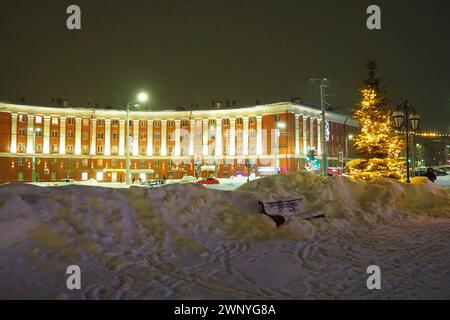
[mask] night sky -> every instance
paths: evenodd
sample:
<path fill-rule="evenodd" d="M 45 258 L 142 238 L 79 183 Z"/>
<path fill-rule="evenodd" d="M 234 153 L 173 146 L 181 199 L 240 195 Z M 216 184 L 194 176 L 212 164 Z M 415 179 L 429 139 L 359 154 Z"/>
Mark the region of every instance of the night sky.
<path fill-rule="evenodd" d="M 379 69 L 393 106 L 408 98 L 422 116 L 424 129 L 450 130 L 450 1 L 398 1 L 316 0 L 312 1 L 262 0 L 197 1 L 145 0 L 90 0 L 86 1 L 42 0 L 36 1 L 0 0 L 0 101 L 19 102 L 23 96 L 27 104 L 49 105 L 52 97 L 68 98 L 70 106 L 86 106 L 88 101 L 101 107 L 109 106 L 120 107 L 140 89 L 146 89 L 151 95 L 150 109 L 172 109 L 197 103 L 202 107 L 210 107 L 212 99 L 235 100 L 239 106 L 253 105 L 258 98 L 263 103 L 288 100 L 292 97 L 302 97 L 306 103 L 319 104 L 319 87 L 308 79 L 325 77 L 331 79 L 328 100 L 343 112 L 354 106 L 358 96 L 356 87 L 366 75 L 365 64 L 370 58 L 379 61 Z M 366 27 L 366 7 L 375 3 L 382 8 L 382 31 L 369 31 Z M 69 31 L 66 27 L 66 7 L 71 4 L 80 5 L 82 12 L 82 31 Z"/>

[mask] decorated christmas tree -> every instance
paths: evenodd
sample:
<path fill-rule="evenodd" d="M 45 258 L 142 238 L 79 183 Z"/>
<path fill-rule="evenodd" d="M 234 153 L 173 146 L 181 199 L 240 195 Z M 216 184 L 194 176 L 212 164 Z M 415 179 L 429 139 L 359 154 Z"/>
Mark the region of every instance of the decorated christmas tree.
<path fill-rule="evenodd" d="M 387 102 L 385 90 L 380 85 L 381 80 L 376 74 L 376 62 L 372 61 L 367 63 L 368 75 L 358 90 L 362 96 L 357 109 L 353 113 L 354 119 L 358 121 L 360 125 L 360 133 L 355 137 L 354 146 L 356 150 L 361 158 L 351 161 L 347 163 L 347 168 L 351 177 L 361 179 L 367 180 L 382 176 L 400 179 L 402 174 L 402 170 L 404 161 L 399 158 L 399 154 L 403 148 L 403 143 L 400 135 L 394 131 L 391 118 L 391 112 L 386 107 Z"/>

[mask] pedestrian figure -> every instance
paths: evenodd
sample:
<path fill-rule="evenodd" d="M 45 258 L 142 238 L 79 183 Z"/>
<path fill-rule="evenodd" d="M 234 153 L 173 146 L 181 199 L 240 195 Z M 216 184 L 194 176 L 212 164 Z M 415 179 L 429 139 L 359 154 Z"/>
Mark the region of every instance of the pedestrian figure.
<path fill-rule="evenodd" d="M 426 174 L 425 175 L 430 181 L 434 183 L 437 178 L 434 172 L 433 168 L 429 167 L 427 170 Z"/>

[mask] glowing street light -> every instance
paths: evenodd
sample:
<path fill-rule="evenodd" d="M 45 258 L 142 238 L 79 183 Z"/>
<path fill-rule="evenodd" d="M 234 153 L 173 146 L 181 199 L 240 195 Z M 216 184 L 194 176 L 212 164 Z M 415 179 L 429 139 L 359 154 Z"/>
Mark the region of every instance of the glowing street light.
<path fill-rule="evenodd" d="M 126 179 L 126 185 L 130 185 L 131 181 L 130 172 L 130 159 L 129 150 L 130 139 L 129 128 L 130 130 L 129 123 L 129 111 L 130 105 L 135 105 L 133 106 L 137 107 L 140 105 L 135 102 L 143 103 L 147 102 L 149 98 L 148 94 L 145 92 L 140 92 L 136 97 L 136 99 L 128 103 L 127 104 L 126 126 Z"/>

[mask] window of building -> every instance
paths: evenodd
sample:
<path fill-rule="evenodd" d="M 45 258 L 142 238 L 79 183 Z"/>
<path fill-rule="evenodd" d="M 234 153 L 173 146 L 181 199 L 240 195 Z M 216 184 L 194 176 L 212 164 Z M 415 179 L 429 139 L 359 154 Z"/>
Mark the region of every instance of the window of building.
<path fill-rule="evenodd" d="M 132 128 L 133 126 L 133 120 L 129 120 L 128 124 L 129 122 L 129 127 Z"/>
<path fill-rule="evenodd" d="M 173 161 L 169 159 L 168 161 L 168 165 L 169 167 L 173 166 Z"/>
<path fill-rule="evenodd" d="M 280 115 L 275 115 L 275 123 L 279 123 L 281 120 L 281 119 Z"/>
<path fill-rule="evenodd" d="M 186 128 L 187 126 L 188 128 L 188 123 L 189 125 L 188 120 L 182 120 L 181 122 L 181 126 Z"/>
<path fill-rule="evenodd" d="M 111 151 L 113 154 L 117 154 L 118 152 L 118 146 L 114 145 L 111 147 Z"/>
<path fill-rule="evenodd" d="M 256 130 L 250 130 L 250 137 L 252 138 L 256 138 L 257 135 Z"/>
<path fill-rule="evenodd" d="M 256 118 L 254 117 L 249 117 L 249 123 L 251 124 L 255 124 L 256 120 Z"/>
<path fill-rule="evenodd" d="M 111 139 L 114 140 L 118 140 L 118 134 L 114 132 L 115 133 L 111 133 Z"/>
<path fill-rule="evenodd" d="M 170 146 L 169 148 L 168 146 L 168 153 L 169 155 L 173 155 L 174 147 Z"/>
<path fill-rule="evenodd" d="M 18 166 L 23 166 L 25 163 L 25 158 L 19 157 L 18 160 Z"/>
<path fill-rule="evenodd" d="M 208 134 L 209 140 L 214 140 L 215 138 L 215 132 L 214 130 L 210 130 Z"/>
<path fill-rule="evenodd" d="M 154 154 L 160 154 L 160 147 L 154 147 Z"/>
<path fill-rule="evenodd" d="M 36 116 L 35 119 L 35 123 L 38 124 L 42 124 L 42 116 Z"/>
<path fill-rule="evenodd" d="M 99 140 L 103 140 L 104 138 L 104 133 L 102 132 L 98 132 L 97 135 L 97 139 Z"/>
<path fill-rule="evenodd" d="M 83 145 L 82 148 L 82 153 L 85 154 L 89 153 L 89 146 L 87 145 Z"/>
<path fill-rule="evenodd" d="M 19 122 L 23 123 L 27 122 L 27 116 L 24 114 L 19 114 L 18 116 Z"/>
<path fill-rule="evenodd" d="M 168 119 L 167 124 L 169 128 L 173 128 L 175 126 L 175 122 L 173 120 L 169 120 Z"/>
<path fill-rule="evenodd" d="M 81 179 L 81 180 L 86 181 L 88 180 L 88 172 L 82 172 Z"/>
<path fill-rule="evenodd" d="M 89 138 L 89 133 L 87 132 L 83 132 L 82 137 L 83 140 L 88 140 Z"/>
<path fill-rule="evenodd" d="M 156 119 L 153 123 L 153 126 L 156 128 L 160 128 L 161 124 L 161 121 L 157 120 Z"/>
<path fill-rule="evenodd" d="M 41 130 L 35 130 L 35 136 L 38 137 L 42 137 L 42 129 L 38 128 Z"/>
<path fill-rule="evenodd" d="M 160 161 L 161 160 L 158 159 L 154 160 L 154 166 L 160 166 Z"/>
<path fill-rule="evenodd" d="M 57 166 L 57 159 L 56 158 L 52 158 L 51 161 L 51 165 L 55 166 L 56 164 Z"/>
<path fill-rule="evenodd" d="M 139 164 L 140 167 L 146 167 L 146 160 L 144 159 L 140 159 Z"/>
<path fill-rule="evenodd" d="M 185 141 L 189 140 L 189 132 L 183 131 L 182 135 L 181 136 L 183 141 Z"/>
<path fill-rule="evenodd" d="M 141 128 L 145 128 L 146 126 L 146 120 L 141 120 L 139 121 L 140 125 Z"/>
<path fill-rule="evenodd" d="M 52 144 L 51 148 L 51 152 L 53 153 L 57 153 L 58 151 L 58 145 L 56 144 Z"/>
<path fill-rule="evenodd" d="M 145 155 L 146 153 L 146 148 L 145 147 L 141 147 L 140 149 L 140 153 L 141 155 Z"/>
<path fill-rule="evenodd" d="M 59 134 L 60 133 L 56 130 L 52 130 L 51 137 L 54 138 L 58 138 Z"/>
<path fill-rule="evenodd" d="M 117 159 L 112 159 L 111 162 L 111 166 L 113 167 L 117 167 Z"/>
<path fill-rule="evenodd" d="M 101 153 L 99 154 L 103 153 L 103 146 L 102 145 L 98 145 L 97 148 L 97 153 Z"/>
<path fill-rule="evenodd" d="M 140 135 L 140 140 L 146 140 L 146 134 L 141 132 Z"/>
<path fill-rule="evenodd" d="M 24 143 L 19 143 L 18 146 L 18 151 L 23 152 L 24 152 L 26 148 Z"/>
<path fill-rule="evenodd" d="M 98 127 L 104 127 L 105 120 L 103 119 L 98 119 L 97 122 Z"/>
<path fill-rule="evenodd" d="M 42 144 L 36 144 L 35 147 L 35 152 L 42 152 Z"/>
<path fill-rule="evenodd" d="M 24 173 L 22 172 L 18 172 L 18 181 L 24 181 Z"/>
<path fill-rule="evenodd" d="M 70 153 L 72 153 L 74 149 L 73 145 L 67 145 L 67 151 Z"/>
<path fill-rule="evenodd" d="M 225 126 L 229 126 L 229 119 L 223 119 L 223 125 Z"/>
<path fill-rule="evenodd" d="M 90 120 L 87 118 L 83 118 L 82 122 L 83 124 L 83 126 L 89 126 Z"/>
<path fill-rule="evenodd" d="M 154 136 L 154 140 L 156 141 L 160 141 L 160 133 L 155 133 Z"/>
<path fill-rule="evenodd" d="M 238 125 L 242 125 L 243 120 L 241 119 L 243 118 L 237 118 L 236 121 L 237 126 Z"/>
<path fill-rule="evenodd" d="M 175 141 L 175 133 L 171 132 L 173 133 L 169 133 L 168 136 L 168 140 L 171 141 Z"/>
<path fill-rule="evenodd" d="M 215 125 L 215 121 L 216 120 L 213 119 L 209 120 L 209 125 L 210 127 L 214 127 Z"/>
<path fill-rule="evenodd" d="M 83 167 L 87 167 L 89 163 L 88 160 L 89 159 L 82 159 L 82 165 Z"/>
<path fill-rule="evenodd" d="M 69 139 L 73 139 L 74 137 L 74 132 L 72 131 L 68 131 L 67 134 L 67 138 Z"/>
<path fill-rule="evenodd" d="M 54 125 L 58 125 L 59 123 L 59 118 L 57 117 L 51 117 L 51 124 Z"/>
<path fill-rule="evenodd" d="M 196 135 L 196 140 L 202 140 L 202 133 L 201 132 L 197 132 Z"/>
<path fill-rule="evenodd" d="M 118 128 L 119 120 L 115 119 L 114 118 L 111 122 L 112 127 L 116 128 L 117 126 Z"/>
<path fill-rule="evenodd" d="M 102 171 L 98 172 L 96 174 L 96 180 L 99 181 L 103 181 L 104 177 L 104 175 Z"/>
<path fill-rule="evenodd" d="M 24 128 L 20 128 L 19 131 L 19 136 L 26 136 L 26 129 Z"/>
<path fill-rule="evenodd" d="M 67 124 L 70 125 L 74 125 L 75 123 L 75 118 L 71 117 L 67 118 Z"/>

